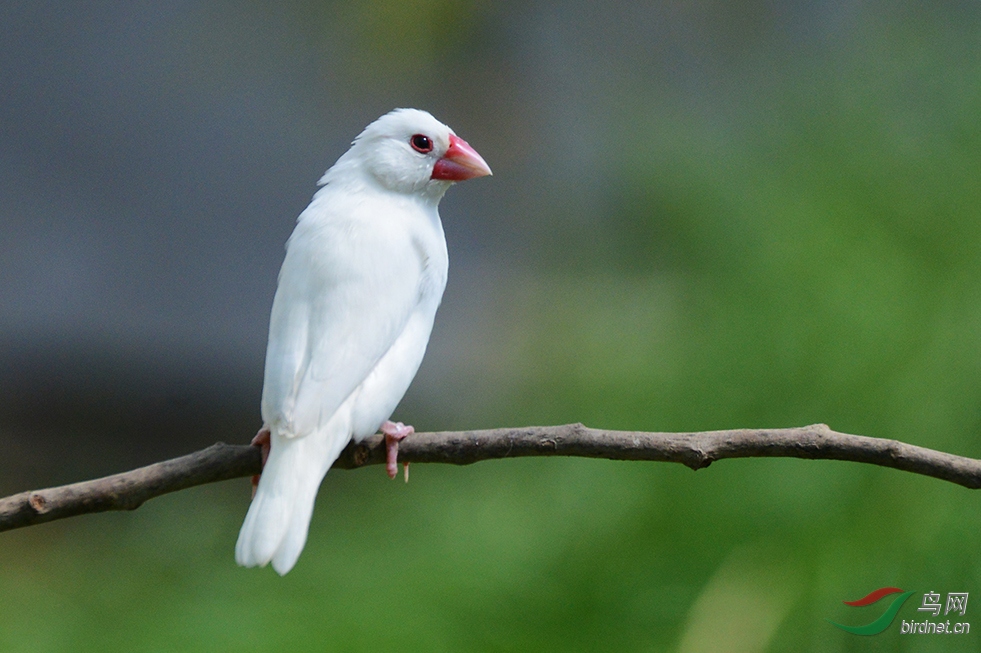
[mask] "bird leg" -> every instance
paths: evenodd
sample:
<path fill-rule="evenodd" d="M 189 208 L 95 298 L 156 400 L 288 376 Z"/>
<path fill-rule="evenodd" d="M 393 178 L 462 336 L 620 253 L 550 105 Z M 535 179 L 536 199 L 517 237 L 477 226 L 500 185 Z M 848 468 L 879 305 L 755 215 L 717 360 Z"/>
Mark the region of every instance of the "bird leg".
<path fill-rule="evenodd" d="M 397 464 L 398 446 L 399 442 L 409 435 L 415 432 L 413 426 L 407 426 L 400 422 L 396 423 L 391 421 L 386 420 L 380 428 L 381 432 L 385 435 L 386 449 L 386 466 L 387 472 L 390 478 L 394 479 L 397 474 Z M 405 481 L 408 482 L 408 463 L 404 463 L 405 477 Z"/>
<path fill-rule="evenodd" d="M 252 440 L 250 445 L 260 447 L 262 454 L 262 466 L 264 468 L 270 452 L 271 442 L 271 432 L 268 426 L 263 426 Z M 251 476 L 252 490 L 252 495 L 254 499 L 261 474 L 262 473 Z"/>

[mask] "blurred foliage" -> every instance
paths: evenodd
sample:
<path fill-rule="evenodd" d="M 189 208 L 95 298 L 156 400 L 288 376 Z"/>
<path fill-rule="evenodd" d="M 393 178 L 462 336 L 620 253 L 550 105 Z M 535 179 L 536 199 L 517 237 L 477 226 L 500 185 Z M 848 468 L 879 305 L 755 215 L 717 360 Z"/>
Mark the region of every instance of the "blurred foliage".
<path fill-rule="evenodd" d="M 479 361 L 486 391 L 445 419 L 466 426 L 582 421 L 594 426 L 648 430 L 687 430 L 828 423 L 838 430 L 896 439 L 981 458 L 981 223 L 978 24 L 924 8 L 914 16 L 872 12 L 829 53 L 814 58 L 805 50 L 768 62 L 745 55 L 741 89 L 718 89 L 728 104 L 713 115 L 685 110 L 679 98 L 636 87 L 611 100 L 613 155 L 605 152 L 602 173 L 609 183 L 597 221 L 564 224 L 562 215 L 545 216 L 550 238 L 537 268 L 517 273 L 498 298 L 493 323 L 473 327 L 493 332 L 505 348 Z M 380 469 L 331 473 L 324 485 L 306 551 L 289 576 L 235 569 L 231 550 L 249 497 L 245 480 L 155 500 L 134 514 L 93 516 L 6 534 L 0 540 L 0 651 L 236 651 L 240 650 L 601 651 L 978 651 L 978 634 L 932 638 L 900 635 L 897 625 L 872 638 L 836 631 L 825 619 L 859 624 L 879 616 L 875 606 L 850 612 L 840 604 L 887 584 L 922 592 L 981 592 L 981 497 L 960 487 L 909 474 L 849 463 L 759 459 L 721 462 L 696 474 L 680 466 L 554 459 L 495 461 L 464 469 L 416 465 L 410 485 L 385 483 Z M 465 9 L 442 2 L 350 6 L 361 56 L 382 56 L 396 23 L 467 25 Z M 443 41 L 415 31 L 403 50 L 408 68 Z M 898 618 L 917 618 L 916 594 Z M 981 632 L 973 601 L 965 617 Z"/>
<path fill-rule="evenodd" d="M 426 74 L 435 74 L 434 68 L 437 61 L 453 57 L 466 49 L 467 43 L 480 20 L 480 3 L 472 0 L 465 2 L 445 0 L 412 0 L 405 2 L 387 2 L 361 1 L 340 5 L 339 25 L 330 24 L 330 34 L 338 39 L 335 46 L 346 49 L 345 64 L 339 72 L 353 74 L 360 83 L 412 85 L 413 79 L 420 83 Z"/>

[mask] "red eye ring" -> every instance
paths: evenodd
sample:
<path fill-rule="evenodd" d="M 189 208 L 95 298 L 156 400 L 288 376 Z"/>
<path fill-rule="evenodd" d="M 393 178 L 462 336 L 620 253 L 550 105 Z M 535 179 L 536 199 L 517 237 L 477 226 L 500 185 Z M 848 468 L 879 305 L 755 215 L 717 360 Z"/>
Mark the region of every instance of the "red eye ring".
<path fill-rule="evenodd" d="M 429 137 L 422 134 L 415 134 L 410 139 L 410 144 L 413 149 L 418 152 L 424 154 L 431 152 L 433 149 L 433 142 Z"/>

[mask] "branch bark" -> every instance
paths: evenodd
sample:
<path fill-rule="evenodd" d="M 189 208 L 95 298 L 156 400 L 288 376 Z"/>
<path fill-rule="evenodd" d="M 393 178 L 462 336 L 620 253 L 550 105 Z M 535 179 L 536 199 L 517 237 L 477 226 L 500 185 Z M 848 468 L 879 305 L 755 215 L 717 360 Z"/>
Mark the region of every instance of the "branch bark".
<path fill-rule="evenodd" d="M 941 479 L 973 489 L 981 488 L 981 461 L 890 440 L 839 433 L 822 424 L 795 428 L 726 430 L 685 433 L 630 432 L 586 428 L 582 423 L 558 426 L 511 428 L 455 432 L 416 433 L 401 443 L 399 454 L 402 462 L 468 464 L 485 460 L 530 456 L 574 456 L 623 460 L 677 462 L 696 470 L 725 458 L 772 457 L 842 460 L 883 466 Z M 25 492 L 0 499 L 0 532 L 92 512 L 135 509 L 151 498 L 190 487 L 260 473 L 261 455 L 257 447 L 219 443 L 185 456 L 103 478 L 48 489 Z M 349 444 L 333 467 L 346 470 L 385 462 L 385 448 L 382 436 L 374 436 L 358 444 Z"/>

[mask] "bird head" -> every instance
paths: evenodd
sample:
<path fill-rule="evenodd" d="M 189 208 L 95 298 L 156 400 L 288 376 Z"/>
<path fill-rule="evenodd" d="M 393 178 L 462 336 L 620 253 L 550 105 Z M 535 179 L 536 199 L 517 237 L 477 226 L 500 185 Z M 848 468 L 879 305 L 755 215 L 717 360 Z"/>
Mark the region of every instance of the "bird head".
<path fill-rule="evenodd" d="M 355 139 L 350 150 L 339 161 L 335 168 L 346 169 L 350 167 L 357 168 L 387 190 L 405 193 L 420 193 L 439 198 L 452 183 L 491 174 L 490 168 L 479 154 L 465 141 L 427 112 L 414 109 L 396 109 L 373 122 Z"/>

